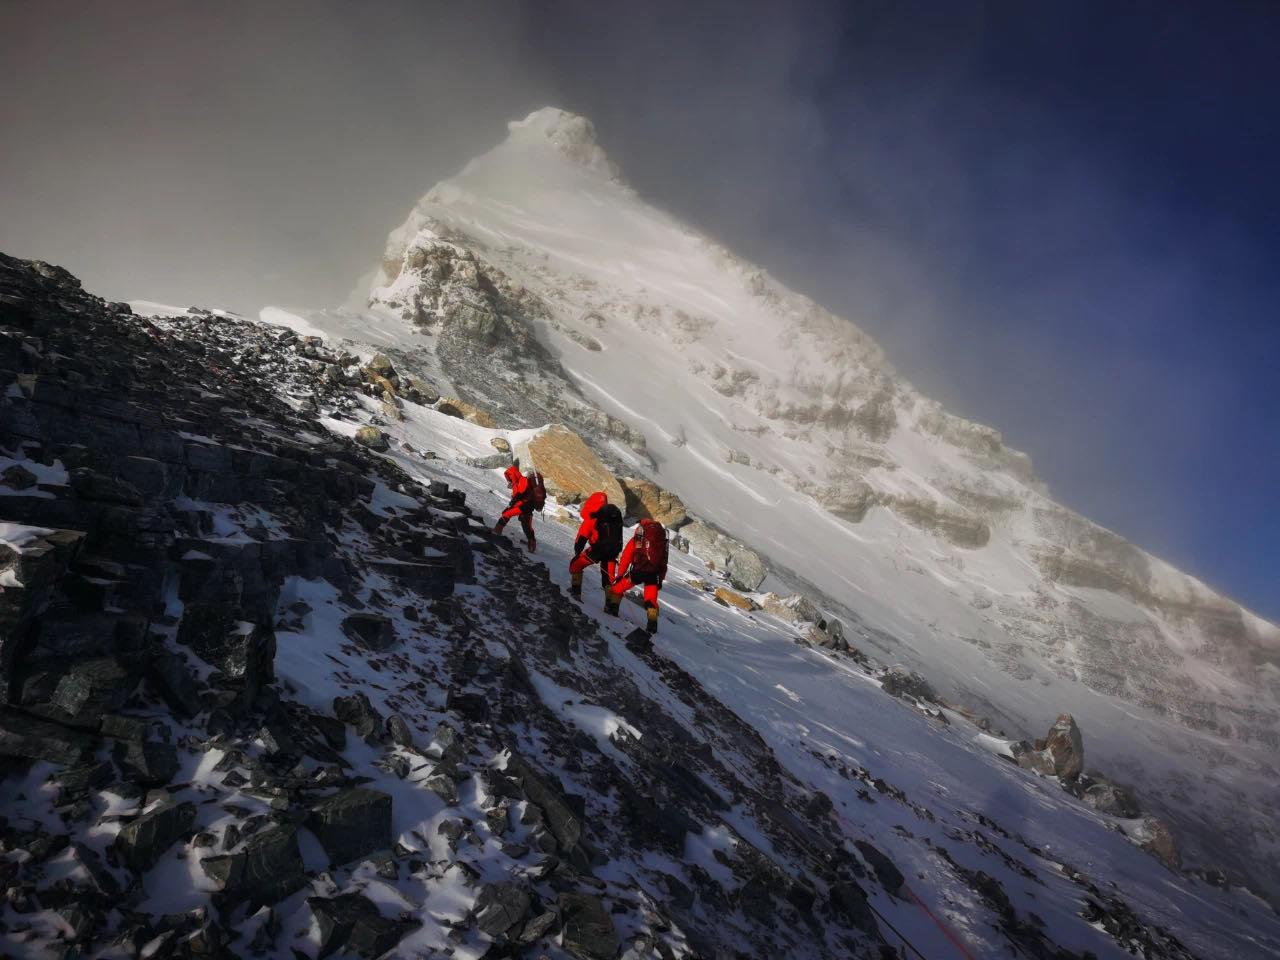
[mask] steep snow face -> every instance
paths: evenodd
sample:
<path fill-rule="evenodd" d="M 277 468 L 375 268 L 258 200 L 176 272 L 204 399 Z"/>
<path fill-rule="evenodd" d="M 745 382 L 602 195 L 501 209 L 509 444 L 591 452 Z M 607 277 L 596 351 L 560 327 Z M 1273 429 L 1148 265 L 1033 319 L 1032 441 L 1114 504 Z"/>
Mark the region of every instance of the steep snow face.
<path fill-rule="evenodd" d="M 594 437 L 609 457 L 677 492 L 691 509 L 767 555 L 777 578 L 810 583 L 849 612 L 864 643 L 923 668 L 948 695 L 1024 732 L 1040 732 L 1062 711 L 1072 711 L 1085 729 L 1092 765 L 1125 776 L 1191 838 L 1213 836 L 1211 862 L 1251 876 L 1260 886 L 1276 875 L 1280 839 L 1265 799 L 1275 792 L 1280 731 L 1279 630 L 1196 581 L 1052 501 L 1024 455 L 1007 447 L 997 431 L 952 416 L 899 377 L 867 335 L 636 196 L 604 155 L 587 120 L 548 108 L 512 125 L 506 141 L 427 193 L 391 237 L 370 293 L 370 313 L 308 317 L 319 329 L 417 354 L 443 379 L 461 383 L 506 426 L 535 426 L 538 409 L 572 420 L 589 407 L 625 426 Z"/>

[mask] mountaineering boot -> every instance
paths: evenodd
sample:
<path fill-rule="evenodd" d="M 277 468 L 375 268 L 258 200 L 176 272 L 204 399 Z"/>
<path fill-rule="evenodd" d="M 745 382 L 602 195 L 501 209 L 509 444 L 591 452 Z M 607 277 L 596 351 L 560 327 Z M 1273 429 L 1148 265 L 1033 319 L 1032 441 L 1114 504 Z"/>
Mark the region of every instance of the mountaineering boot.
<path fill-rule="evenodd" d="M 610 590 L 605 593 L 604 609 L 606 613 L 615 616 L 619 615 L 621 596 Z"/>
<path fill-rule="evenodd" d="M 571 573 L 571 582 L 569 590 L 570 596 L 575 599 L 581 600 L 582 594 L 582 574 L 580 570 L 579 572 Z"/>
<path fill-rule="evenodd" d="M 649 635 L 653 635 L 657 633 L 658 627 L 658 608 L 654 605 L 647 605 L 647 631 Z"/>
<path fill-rule="evenodd" d="M 502 517 L 497 522 L 493 528 L 493 532 L 500 535 L 503 531 L 508 521 L 506 517 Z"/>
<path fill-rule="evenodd" d="M 534 553 L 536 550 L 536 539 L 530 537 L 527 541 L 527 548 L 529 553 Z"/>

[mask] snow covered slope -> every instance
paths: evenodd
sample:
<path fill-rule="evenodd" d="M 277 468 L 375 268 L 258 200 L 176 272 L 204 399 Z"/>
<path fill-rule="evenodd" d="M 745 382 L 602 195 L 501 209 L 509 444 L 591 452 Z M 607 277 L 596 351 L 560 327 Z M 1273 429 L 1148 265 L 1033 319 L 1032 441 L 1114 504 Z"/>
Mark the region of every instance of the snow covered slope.
<path fill-rule="evenodd" d="M 600 149 L 588 120 L 546 108 L 511 126 L 506 141 L 427 193 L 390 237 L 366 312 L 311 314 L 295 323 L 395 352 L 448 390 L 491 411 L 500 425 L 529 427 L 560 418 L 583 430 L 618 468 L 646 475 L 680 495 L 693 511 L 762 552 L 781 583 L 810 583 L 854 620 L 859 644 L 922 669 L 948 697 L 1021 732 L 1038 734 L 1061 712 L 1073 713 L 1086 733 L 1092 767 L 1128 779 L 1145 801 L 1173 822 L 1191 864 L 1218 867 L 1276 896 L 1280 849 L 1271 802 L 1280 779 L 1274 759 L 1280 736 L 1280 629 L 1052 500 L 1024 454 L 1008 448 L 992 429 L 954 417 L 903 380 L 864 333 L 636 196 Z"/>

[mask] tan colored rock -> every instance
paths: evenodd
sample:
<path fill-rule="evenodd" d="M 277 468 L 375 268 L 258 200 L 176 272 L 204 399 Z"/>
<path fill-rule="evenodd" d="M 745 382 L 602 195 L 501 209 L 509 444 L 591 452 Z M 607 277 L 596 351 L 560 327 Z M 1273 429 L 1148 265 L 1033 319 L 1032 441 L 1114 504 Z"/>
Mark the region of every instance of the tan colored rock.
<path fill-rule="evenodd" d="M 508 440 L 502 437 L 495 437 L 490 439 L 490 444 L 497 450 L 501 452 L 507 453 L 511 452 L 511 446 Z"/>
<path fill-rule="evenodd" d="M 528 441 L 518 444 L 515 451 L 523 470 L 535 469 L 542 473 L 549 494 L 562 503 L 578 503 L 597 490 L 603 490 L 611 503 L 625 504 L 625 495 L 619 482 L 579 436 L 563 425 L 555 424 L 538 431 Z"/>
<path fill-rule="evenodd" d="M 416 376 L 409 375 L 400 377 L 404 397 L 412 402 L 427 405 L 433 404 L 440 400 L 440 395 L 438 390 L 428 382 Z"/>
<path fill-rule="evenodd" d="M 435 406 L 436 410 L 449 416 L 464 420 L 489 429 L 496 428 L 497 424 L 489 413 L 472 404 L 457 398 L 444 398 Z"/>
<path fill-rule="evenodd" d="M 713 595 L 717 601 L 725 605 L 734 607 L 748 612 L 759 608 L 752 600 L 724 587 L 717 587 Z"/>
<path fill-rule="evenodd" d="M 386 451 L 389 447 L 387 436 L 374 426 L 362 426 L 357 429 L 354 435 L 355 442 L 376 451 Z"/>
<path fill-rule="evenodd" d="M 401 410 L 395 403 L 384 400 L 380 405 L 380 410 L 383 416 L 392 421 L 399 422 L 404 420 L 404 416 Z"/>
<path fill-rule="evenodd" d="M 618 479 L 624 491 L 626 500 L 625 509 L 626 514 L 637 519 L 654 519 L 669 528 L 677 527 L 688 519 L 686 508 L 679 496 L 646 479 L 629 477 Z"/>
<path fill-rule="evenodd" d="M 397 390 L 396 386 L 390 379 L 370 371 L 366 368 L 364 372 L 366 382 L 372 385 L 384 395 L 396 396 Z"/>

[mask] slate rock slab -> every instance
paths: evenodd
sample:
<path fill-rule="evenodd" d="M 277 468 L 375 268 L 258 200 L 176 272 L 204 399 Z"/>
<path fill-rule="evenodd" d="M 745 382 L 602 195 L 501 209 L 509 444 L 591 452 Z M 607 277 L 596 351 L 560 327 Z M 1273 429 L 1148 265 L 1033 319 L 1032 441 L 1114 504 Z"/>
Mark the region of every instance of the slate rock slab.
<path fill-rule="evenodd" d="M 375 652 L 387 651 L 394 645 L 396 640 L 393 625 L 387 617 L 369 613 L 355 613 L 343 618 L 342 628 L 347 637 L 360 646 Z"/>
<path fill-rule="evenodd" d="M 169 783 L 176 775 L 180 767 L 176 748 L 169 744 L 149 742 L 117 741 L 113 750 L 112 755 L 124 778 L 141 786 L 159 786 Z"/>
<path fill-rule="evenodd" d="M 141 873 L 153 867 L 170 847 L 187 833 L 195 819 L 196 809 L 193 803 L 185 802 L 177 804 L 165 804 L 125 825 L 116 837 L 115 846 L 123 861 L 135 871 Z"/>
<path fill-rule="evenodd" d="M 473 910 L 476 921 L 481 931 L 493 937 L 503 936 L 522 923 L 532 901 L 528 892 L 517 884 L 509 882 L 485 884 L 478 896 Z"/>
<path fill-rule="evenodd" d="M 383 726 L 383 716 L 373 707 L 365 694 L 359 692 L 345 697 L 336 697 L 333 703 L 335 715 L 344 723 L 353 727 L 361 738 L 366 739 L 379 736 Z"/>
<path fill-rule="evenodd" d="M 364 788 L 348 788 L 314 805 L 306 820 L 306 825 L 315 834 L 334 865 L 346 863 L 377 851 L 391 848 L 392 799 L 388 794 Z"/>
<path fill-rule="evenodd" d="M 201 862 L 202 870 L 231 901 L 249 900 L 257 903 L 272 904 L 300 889 L 307 881 L 304 865 L 297 843 L 296 828 L 289 824 L 263 830 L 251 837 L 240 852 L 204 858 Z"/>
<path fill-rule="evenodd" d="M 388 919 L 382 916 L 374 903 L 362 895 L 353 893 L 331 898 L 311 897 L 307 901 L 318 927 L 320 938 L 319 958 L 340 952 L 372 958 L 381 956 L 394 948 L 405 935 L 417 926 L 412 921 Z"/>
<path fill-rule="evenodd" d="M 166 653 L 149 659 L 147 669 L 147 678 L 151 686 L 173 712 L 184 718 L 193 717 L 201 711 L 202 707 L 199 697 L 199 688 L 193 675 L 183 658 L 175 654 Z"/>
<path fill-rule="evenodd" d="M 68 766 L 76 765 L 90 753 L 94 746 L 94 738 L 54 723 L 25 714 L 0 708 L 0 756 L 42 760 Z"/>
<path fill-rule="evenodd" d="M 599 898 L 593 895 L 582 893 L 562 893 L 558 899 L 564 918 L 563 946 L 570 954 L 583 960 L 614 960 L 620 950 L 621 944 L 610 915 Z"/>

